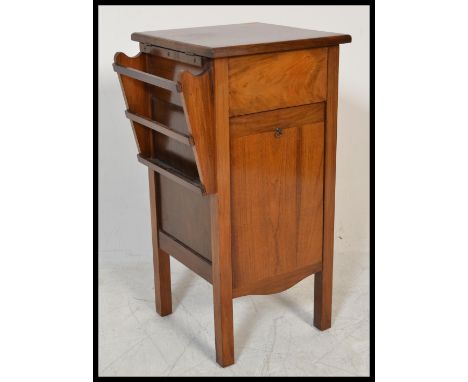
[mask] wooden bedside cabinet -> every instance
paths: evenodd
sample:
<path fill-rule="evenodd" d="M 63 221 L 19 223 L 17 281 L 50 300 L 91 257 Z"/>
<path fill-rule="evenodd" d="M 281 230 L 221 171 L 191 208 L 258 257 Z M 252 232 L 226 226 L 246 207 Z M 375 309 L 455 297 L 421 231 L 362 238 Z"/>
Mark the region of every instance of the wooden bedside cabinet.
<path fill-rule="evenodd" d="M 135 33 L 131 39 L 140 42 L 140 53 L 133 58 L 120 53 L 115 54 L 114 70 L 118 73 L 127 106 L 126 115 L 132 125 L 138 149 L 138 161 L 148 166 L 153 247 L 156 310 L 162 316 L 172 313 L 170 263 L 170 255 L 213 285 L 216 358 L 221 366 L 234 364 L 233 313 L 232 300 L 237 297 L 255 294 L 270 294 L 284 291 L 306 277 L 315 274 L 314 307 L 314 325 L 323 331 L 331 326 L 336 134 L 339 44 L 351 42 L 351 36 L 259 23 L 241 24 Z"/>

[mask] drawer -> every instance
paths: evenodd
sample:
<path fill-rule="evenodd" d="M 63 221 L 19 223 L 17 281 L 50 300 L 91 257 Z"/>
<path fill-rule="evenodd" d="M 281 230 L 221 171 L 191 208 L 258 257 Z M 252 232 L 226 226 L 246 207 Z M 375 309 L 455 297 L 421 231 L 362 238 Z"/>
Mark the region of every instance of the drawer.
<path fill-rule="evenodd" d="M 313 49 L 292 51 L 283 53 L 263 54 L 230 58 L 229 66 L 230 115 L 234 116 L 325 101 L 327 93 L 327 56 L 328 48 Z"/>

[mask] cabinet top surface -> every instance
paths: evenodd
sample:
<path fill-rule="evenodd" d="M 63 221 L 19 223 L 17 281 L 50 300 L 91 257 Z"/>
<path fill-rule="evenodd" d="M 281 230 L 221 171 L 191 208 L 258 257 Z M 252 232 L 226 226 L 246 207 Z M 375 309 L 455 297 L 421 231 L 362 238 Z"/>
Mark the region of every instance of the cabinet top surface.
<path fill-rule="evenodd" d="M 351 42 L 351 35 L 326 32 L 262 23 L 245 23 L 243 24 L 236 24 L 155 31 L 136 32 L 131 35 L 132 40 L 144 43 L 181 51 L 197 55 L 213 58 L 239 56 L 244 55 L 321 47 Z"/>

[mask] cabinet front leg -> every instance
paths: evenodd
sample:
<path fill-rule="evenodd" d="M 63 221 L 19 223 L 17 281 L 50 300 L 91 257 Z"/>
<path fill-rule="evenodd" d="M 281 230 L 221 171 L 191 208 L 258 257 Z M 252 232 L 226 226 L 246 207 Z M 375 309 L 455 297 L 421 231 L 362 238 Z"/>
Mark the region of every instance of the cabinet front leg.
<path fill-rule="evenodd" d="M 158 235 L 157 193 L 156 195 L 158 177 L 157 173 L 149 169 L 149 185 L 152 234 L 153 254 L 154 279 L 155 287 L 155 296 L 156 310 L 159 315 L 164 316 L 172 314 L 171 278 L 170 271 L 170 259 L 168 254 L 159 248 Z"/>
<path fill-rule="evenodd" d="M 322 331 L 331 327 L 332 297 L 333 271 L 334 233 L 335 197 L 336 161 L 337 125 L 338 83 L 338 74 L 339 46 L 328 47 L 328 65 L 326 114 L 325 137 L 324 168 L 323 231 L 323 237 L 322 270 L 315 275 L 314 304 L 314 325 Z"/>
<path fill-rule="evenodd" d="M 331 272 L 323 270 L 315 274 L 314 299 L 314 326 L 321 330 L 325 330 L 331 327 L 332 294 L 332 276 Z"/>
<path fill-rule="evenodd" d="M 212 262 L 212 273 L 214 313 L 216 359 L 219 364 L 224 367 L 234 364 L 234 345 L 233 326 L 232 277 L 230 259 L 230 236 L 227 232 L 225 224 L 227 220 L 220 219 L 218 213 L 220 209 L 218 196 L 212 196 L 211 205 L 211 209 L 213 213 L 212 220 L 212 247 L 213 251 Z"/>
<path fill-rule="evenodd" d="M 232 275 L 231 252 L 231 237 L 230 154 L 229 116 L 228 60 L 223 58 L 214 60 L 214 93 L 216 145 L 216 185 L 217 193 L 210 198 L 212 245 L 212 277 L 214 304 L 215 341 L 217 362 L 224 367 L 234 364 L 233 310 L 232 301 Z"/>
<path fill-rule="evenodd" d="M 230 295 L 221 287 L 213 285 L 214 303 L 214 316 L 215 336 L 216 358 L 217 362 L 223 367 L 224 367 L 234 364 L 234 347 L 233 324 L 233 313 L 232 294 Z"/>

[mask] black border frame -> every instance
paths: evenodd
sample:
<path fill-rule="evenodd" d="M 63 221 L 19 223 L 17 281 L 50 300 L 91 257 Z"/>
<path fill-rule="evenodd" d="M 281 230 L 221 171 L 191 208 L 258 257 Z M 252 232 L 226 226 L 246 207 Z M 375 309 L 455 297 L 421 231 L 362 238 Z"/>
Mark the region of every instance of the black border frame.
<path fill-rule="evenodd" d="M 375 137 L 374 133 L 375 127 L 375 12 L 374 1 L 351 4 L 343 2 L 328 3 L 320 2 L 313 4 L 288 4 L 288 6 L 300 5 L 347 6 L 369 6 L 370 18 L 370 90 L 370 111 L 369 115 L 370 121 L 370 193 L 370 246 L 369 251 L 370 263 L 370 377 L 313 377 L 318 379 L 343 378 L 366 379 L 375 380 L 375 266 L 374 262 L 375 248 Z M 93 380 L 112 377 L 99 377 L 98 372 L 98 218 L 98 165 L 99 161 L 98 152 L 98 50 L 98 6 L 127 5 L 131 6 L 144 5 L 172 5 L 170 4 L 147 4 L 140 2 L 136 4 L 120 4 L 114 1 L 94 1 L 93 6 L 93 94 L 95 100 L 93 114 L 94 125 L 93 138 L 93 218 L 94 225 L 93 253 Z M 167 378 L 165 377 L 144 377 L 148 378 Z M 119 378 L 134 378 L 132 377 L 115 377 Z M 242 4 L 229 4 L 233 6 Z M 247 6 L 256 4 L 243 4 Z"/>

